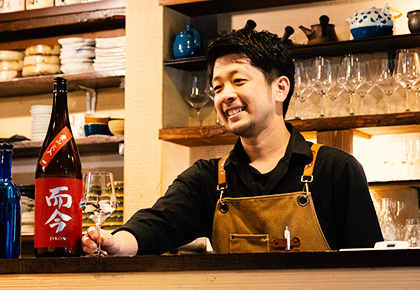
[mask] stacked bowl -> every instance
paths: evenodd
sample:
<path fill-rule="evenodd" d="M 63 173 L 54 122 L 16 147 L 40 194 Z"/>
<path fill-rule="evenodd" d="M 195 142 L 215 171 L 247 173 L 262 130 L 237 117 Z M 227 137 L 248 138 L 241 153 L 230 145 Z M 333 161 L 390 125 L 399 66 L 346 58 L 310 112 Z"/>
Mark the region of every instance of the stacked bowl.
<path fill-rule="evenodd" d="M 0 80 L 9 80 L 16 77 L 20 76 L 23 67 L 23 63 L 24 53 L 18 51 L 0 50 Z"/>
<path fill-rule="evenodd" d="M 108 126 L 108 122 L 110 118 L 109 116 L 101 115 L 85 115 L 85 122 L 84 129 L 86 138 L 87 137 L 97 135 L 112 135 L 110 131 Z"/>
<path fill-rule="evenodd" d="M 30 111 L 32 116 L 31 129 L 31 140 L 36 141 L 40 141 L 44 140 L 47 132 L 51 115 L 52 110 L 52 106 L 44 105 L 35 105 L 31 107 Z"/>
<path fill-rule="evenodd" d="M 60 73 L 59 51 L 60 49 L 59 45 L 41 45 L 43 44 L 31 46 L 26 48 L 25 52 L 25 56 L 23 62 L 22 76 L 33 76 L 40 75 L 55 74 Z"/>
<path fill-rule="evenodd" d="M 67 74 L 76 73 L 83 73 L 90 72 L 94 71 L 93 66 L 93 60 L 95 57 L 95 39 L 90 39 L 71 37 L 73 38 L 67 38 L 59 39 L 58 41 L 61 46 L 60 55 L 61 64 L 61 68 L 62 72 Z"/>

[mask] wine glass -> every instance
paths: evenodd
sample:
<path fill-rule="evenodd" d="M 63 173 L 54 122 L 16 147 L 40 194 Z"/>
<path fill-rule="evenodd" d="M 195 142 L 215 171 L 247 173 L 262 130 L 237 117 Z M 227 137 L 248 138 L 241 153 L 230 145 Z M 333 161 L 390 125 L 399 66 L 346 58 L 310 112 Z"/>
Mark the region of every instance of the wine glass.
<path fill-rule="evenodd" d="M 92 219 L 95 223 L 98 236 L 97 243 L 97 247 L 95 251 L 92 255 L 95 256 L 107 256 L 107 252 L 101 249 L 100 231 L 102 223 L 117 209 L 117 200 L 115 191 L 113 174 L 110 172 L 87 172 L 84 181 L 84 196 L 80 203 L 83 213 L 88 214 L 90 219 Z"/>
<path fill-rule="evenodd" d="M 305 96 L 303 96 L 303 94 L 307 88 L 308 86 L 308 77 L 307 70 L 304 63 L 301 61 L 295 61 L 295 83 L 294 92 L 293 96 L 295 101 L 295 119 L 300 119 L 301 104 L 305 101 Z"/>
<path fill-rule="evenodd" d="M 410 111 L 409 98 L 410 91 L 412 90 L 413 86 L 420 78 L 420 68 L 419 57 L 418 52 L 414 49 L 404 49 L 397 52 L 396 64 L 395 77 L 397 81 L 405 88 L 406 92 L 406 100 L 405 111 Z"/>
<path fill-rule="evenodd" d="M 361 60 L 356 56 L 351 54 L 347 54 L 342 57 L 340 62 L 340 66 L 338 80 L 342 85 L 349 93 L 349 114 L 354 116 L 354 96 L 356 92 L 357 87 L 363 82 L 363 78 L 362 78 L 360 73 L 361 69 Z"/>
<path fill-rule="evenodd" d="M 386 95 L 387 113 L 391 113 L 391 102 L 393 95 L 394 91 L 397 89 L 398 85 L 393 75 L 394 60 L 389 58 L 379 59 L 379 71 L 376 80 L 376 84 L 379 89 Z"/>
<path fill-rule="evenodd" d="M 207 104 L 210 99 L 209 92 L 208 88 L 210 87 L 205 73 L 199 73 L 195 73 L 192 75 L 191 90 L 190 92 L 184 95 L 184 99 L 191 107 L 195 109 L 198 121 L 201 127 L 202 121 L 200 117 L 200 113 L 202 108 Z"/>
<path fill-rule="evenodd" d="M 334 82 L 333 79 L 332 67 L 331 60 L 326 57 L 319 56 L 314 58 L 312 62 L 313 76 L 312 78 L 314 90 L 318 93 L 321 99 L 320 117 L 325 117 L 325 97 L 328 91 L 332 86 Z"/>
<path fill-rule="evenodd" d="M 372 84 L 370 80 L 370 76 L 369 63 L 367 62 L 360 62 L 358 78 L 358 84 L 356 87 L 356 91 L 360 99 L 360 114 L 363 115 L 364 113 L 363 101 L 366 96 L 372 88 Z"/>

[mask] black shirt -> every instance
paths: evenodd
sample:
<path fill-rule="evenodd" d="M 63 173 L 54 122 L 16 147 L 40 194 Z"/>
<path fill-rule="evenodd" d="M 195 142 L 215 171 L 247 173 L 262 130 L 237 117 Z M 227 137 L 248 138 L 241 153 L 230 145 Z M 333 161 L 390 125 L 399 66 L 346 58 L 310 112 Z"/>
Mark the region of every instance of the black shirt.
<path fill-rule="evenodd" d="M 190 242 L 199 237 L 207 237 L 211 240 L 213 218 L 216 203 L 221 193 L 217 190 L 217 159 L 199 160 L 177 177 L 164 196 L 158 199 L 153 208 L 138 210 L 124 226 L 117 230 L 126 230 L 135 235 L 139 245 L 138 254 L 160 254 Z M 331 249 L 373 247 L 375 242 L 383 240 L 379 225 L 370 195 L 365 175 L 362 167 L 352 155 L 334 148 L 322 146 L 318 153 L 313 173 L 314 179 L 309 185 L 319 222 Z M 300 133 L 291 125 L 287 124 L 291 137 L 284 156 L 273 170 L 266 174 L 262 174 L 249 165 L 249 160 L 239 139 L 225 163 L 225 167 L 228 187 L 223 196 L 238 197 L 277 194 L 300 191 L 304 188 L 301 179 L 304 166 L 312 160 L 311 143 L 306 141 Z"/>

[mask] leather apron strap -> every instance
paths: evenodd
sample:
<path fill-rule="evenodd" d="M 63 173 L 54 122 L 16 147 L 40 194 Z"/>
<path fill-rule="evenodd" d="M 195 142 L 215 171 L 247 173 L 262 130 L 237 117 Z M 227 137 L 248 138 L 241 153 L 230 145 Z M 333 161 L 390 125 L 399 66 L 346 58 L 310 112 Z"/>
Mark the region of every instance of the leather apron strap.
<path fill-rule="evenodd" d="M 224 170 L 224 157 L 219 162 L 219 181 L 218 188 L 221 192 L 220 198 L 217 203 L 214 216 L 212 244 L 214 250 L 218 253 L 232 253 L 265 252 L 275 251 L 275 246 L 282 237 L 287 226 L 293 241 L 300 241 L 297 245 L 301 251 L 320 251 L 329 250 L 330 248 L 323 234 L 317 218 L 313 202 L 308 186 L 313 179 L 312 173 L 318 151 L 321 145 L 315 143 L 311 148 L 314 157 L 311 163 L 306 165 L 302 177 L 305 186 L 303 191 L 299 192 L 251 197 L 235 198 L 223 197 L 223 192 L 227 188 L 226 177 Z M 306 203 L 302 204 L 299 200 L 303 195 L 306 199 Z"/>

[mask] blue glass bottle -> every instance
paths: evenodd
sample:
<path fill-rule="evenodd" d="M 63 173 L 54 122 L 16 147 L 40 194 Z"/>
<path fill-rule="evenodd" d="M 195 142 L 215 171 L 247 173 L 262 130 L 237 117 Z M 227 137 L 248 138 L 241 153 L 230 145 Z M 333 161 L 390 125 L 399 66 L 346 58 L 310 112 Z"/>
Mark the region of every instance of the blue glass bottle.
<path fill-rule="evenodd" d="M 21 197 L 19 189 L 11 180 L 11 171 L 12 161 L 13 145 L 6 143 L 0 143 L 0 258 L 17 258 L 20 256 L 21 238 Z"/>

